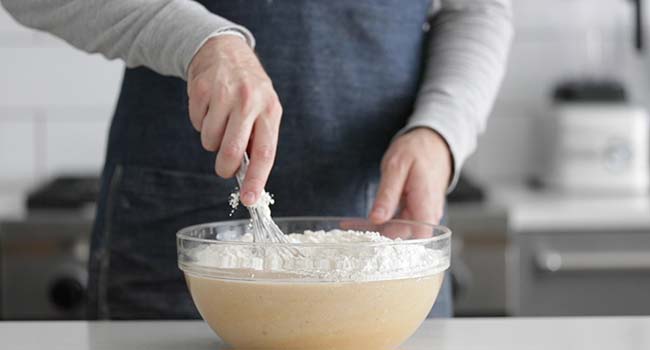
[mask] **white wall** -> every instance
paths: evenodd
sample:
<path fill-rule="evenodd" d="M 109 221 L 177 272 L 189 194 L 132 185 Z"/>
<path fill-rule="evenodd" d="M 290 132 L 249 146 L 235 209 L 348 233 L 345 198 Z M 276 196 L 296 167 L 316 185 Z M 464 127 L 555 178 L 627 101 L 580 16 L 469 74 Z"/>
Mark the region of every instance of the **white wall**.
<path fill-rule="evenodd" d="M 103 162 L 106 136 L 122 75 L 123 65 L 119 62 L 110 62 L 98 55 L 89 55 L 73 48 L 51 35 L 27 29 L 17 24 L 0 6 L 0 184 L 32 183 L 52 174 L 78 171 L 86 173 L 98 173 Z"/>
<path fill-rule="evenodd" d="M 634 88 L 632 92 L 636 100 L 645 98 L 647 81 L 645 72 L 631 50 L 631 2 L 626 0 L 513 0 L 517 33 L 503 89 L 497 102 L 486 133 L 480 139 L 478 151 L 467 164 L 467 173 L 484 182 L 518 181 L 535 172 L 540 157 L 535 122 L 548 114 L 548 97 L 554 84 L 565 77 L 590 71 L 604 71 L 621 76 Z M 99 172 L 103 161 L 106 132 L 119 86 L 123 65 L 118 62 L 109 62 L 97 55 L 88 55 L 72 48 L 52 36 L 23 28 L 17 24 L 0 8 L 0 183 L 10 181 L 32 181 L 63 171 Z M 603 30 L 605 59 L 589 65 L 585 32 L 589 25 Z"/>
<path fill-rule="evenodd" d="M 643 62 L 648 58 L 636 54 L 632 47 L 632 1 L 623 0 L 512 0 L 515 8 L 515 20 L 516 34 L 505 80 L 486 132 L 480 139 L 477 153 L 469 160 L 466 170 L 468 174 L 484 183 L 491 183 L 521 181 L 538 171 L 542 152 L 538 122 L 549 115 L 550 95 L 555 84 L 564 79 L 596 73 L 619 77 L 627 84 L 634 101 L 647 105 L 648 84 L 650 76 Z M 588 32 L 595 33 L 602 38 L 601 55 L 588 55 L 589 51 L 598 53 L 598 45 L 588 39 Z M 650 26 L 650 11 L 646 16 L 646 27 Z"/>

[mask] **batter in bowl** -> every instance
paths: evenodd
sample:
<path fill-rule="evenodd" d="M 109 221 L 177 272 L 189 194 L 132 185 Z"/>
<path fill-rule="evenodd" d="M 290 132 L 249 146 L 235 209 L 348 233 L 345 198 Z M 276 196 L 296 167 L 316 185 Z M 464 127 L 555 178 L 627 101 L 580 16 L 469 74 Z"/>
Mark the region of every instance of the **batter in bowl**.
<path fill-rule="evenodd" d="M 303 256 L 284 256 L 277 247 L 258 245 L 215 245 L 198 248 L 194 253 L 199 269 L 184 272 L 195 303 L 204 319 L 225 342 L 238 348 L 249 349 L 392 349 L 409 337 L 424 319 L 434 303 L 443 279 L 443 273 L 440 269 L 441 253 L 420 245 L 398 240 L 394 241 L 375 232 L 332 230 L 289 235 L 291 242 L 306 245 L 299 248 Z M 242 243 L 252 243 L 252 237 L 245 235 L 238 240 Z"/>
<path fill-rule="evenodd" d="M 424 319 L 434 303 L 444 275 L 440 273 L 432 276 L 369 282 L 287 283 L 234 281 L 206 278 L 186 274 L 191 294 L 202 316 L 219 336 L 227 343 L 242 349 L 393 349 L 409 337 Z"/>

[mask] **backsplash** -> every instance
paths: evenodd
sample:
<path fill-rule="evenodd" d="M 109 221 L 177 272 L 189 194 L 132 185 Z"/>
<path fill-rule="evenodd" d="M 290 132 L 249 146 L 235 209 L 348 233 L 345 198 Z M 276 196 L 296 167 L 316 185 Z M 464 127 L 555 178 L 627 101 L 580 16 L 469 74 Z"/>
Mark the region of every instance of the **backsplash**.
<path fill-rule="evenodd" d="M 0 184 L 13 184 L 28 185 L 53 174 L 74 172 L 98 173 L 103 163 L 107 132 L 122 75 L 123 64 L 116 61 L 110 62 L 98 55 L 90 55 L 71 48 L 64 42 L 48 34 L 31 30 L 20 26 L 0 7 L 0 118 Z"/>
<path fill-rule="evenodd" d="M 467 163 L 466 172 L 482 182 L 520 181 L 535 173 L 541 150 L 535 140 L 538 136 L 536 122 L 548 115 L 549 94 L 557 82 L 571 77 L 598 74 L 623 78 L 634 100 L 646 100 L 647 84 L 650 78 L 638 73 L 647 71 L 642 59 L 632 51 L 632 9 L 630 0 L 514 0 L 516 36 L 506 78 L 486 132 L 480 139 L 478 152 Z M 52 174 L 75 171 L 98 173 L 103 162 L 107 130 L 121 80 L 123 65 L 120 61 L 108 61 L 98 55 L 89 55 L 71 48 L 64 42 L 47 34 L 26 29 L 15 23 L 4 10 L 0 8 L 0 128 L 0 182 L 34 182 Z M 590 27 L 599 28 L 590 36 L 585 34 Z"/>

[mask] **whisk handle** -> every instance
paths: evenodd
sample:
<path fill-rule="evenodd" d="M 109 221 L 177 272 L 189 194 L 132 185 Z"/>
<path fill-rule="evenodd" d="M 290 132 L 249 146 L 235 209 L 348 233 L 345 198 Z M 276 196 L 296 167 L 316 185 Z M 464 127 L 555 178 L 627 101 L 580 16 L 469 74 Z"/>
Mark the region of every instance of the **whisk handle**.
<path fill-rule="evenodd" d="M 241 189 L 243 185 L 244 179 L 249 166 L 250 161 L 247 152 L 245 152 L 240 166 L 237 172 L 236 173 L 236 179 L 240 188 Z"/>

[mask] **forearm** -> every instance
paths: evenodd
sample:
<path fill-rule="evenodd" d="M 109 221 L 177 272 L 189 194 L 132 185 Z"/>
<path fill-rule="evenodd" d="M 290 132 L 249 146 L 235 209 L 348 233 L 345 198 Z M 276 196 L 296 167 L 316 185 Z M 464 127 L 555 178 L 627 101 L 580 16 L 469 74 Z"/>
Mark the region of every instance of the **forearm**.
<path fill-rule="evenodd" d="M 426 127 L 434 129 L 445 139 L 451 151 L 454 163 L 454 177 L 451 188 L 455 184 L 463 163 L 475 149 L 478 134 L 483 131 L 505 70 L 507 57 L 513 32 L 511 20 L 510 0 L 449 0 L 442 2 L 442 7 L 433 19 L 427 54 L 427 61 L 424 79 L 418 94 L 414 111 L 404 131 L 419 127 Z"/>
<path fill-rule="evenodd" d="M 253 37 L 246 29 L 212 13 L 196 2 L 184 0 L 1 0 L 5 8 L 21 23 L 29 27 L 49 32 L 65 40 L 74 46 L 90 53 L 100 53 L 110 59 L 121 58 L 129 67 L 146 66 L 161 74 L 185 78 L 188 66 L 195 53 L 208 37 L 223 30 L 236 29 L 244 34 L 252 45 Z"/>

